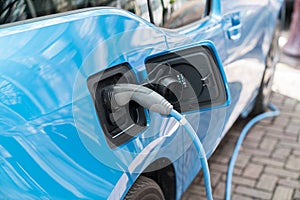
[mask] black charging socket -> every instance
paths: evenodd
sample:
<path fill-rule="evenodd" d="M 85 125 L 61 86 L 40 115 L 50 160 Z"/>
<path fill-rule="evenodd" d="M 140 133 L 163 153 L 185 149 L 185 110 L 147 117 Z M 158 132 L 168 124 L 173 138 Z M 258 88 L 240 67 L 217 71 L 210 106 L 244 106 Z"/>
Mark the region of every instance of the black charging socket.
<path fill-rule="evenodd" d="M 161 95 L 173 105 L 177 105 L 182 97 L 183 92 L 184 88 L 184 84 L 182 81 L 182 74 L 179 73 L 172 69 L 170 65 L 167 63 L 164 63 L 157 65 L 155 69 L 150 73 L 148 77 L 149 77 L 142 85 L 151 89 L 155 91 Z"/>

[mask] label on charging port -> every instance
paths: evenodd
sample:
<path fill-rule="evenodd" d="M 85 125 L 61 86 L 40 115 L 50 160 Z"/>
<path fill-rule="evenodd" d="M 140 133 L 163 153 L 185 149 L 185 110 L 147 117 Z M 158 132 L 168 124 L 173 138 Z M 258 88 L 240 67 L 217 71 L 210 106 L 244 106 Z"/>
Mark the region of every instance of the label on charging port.
<path fill-rule="evenodd" d="M 187 88 L 188 87 L 185 77 L 184 78 L 183 74 L 178 74 L 177 76 L 177 80 L 182 84 L 184 88 Z"/>

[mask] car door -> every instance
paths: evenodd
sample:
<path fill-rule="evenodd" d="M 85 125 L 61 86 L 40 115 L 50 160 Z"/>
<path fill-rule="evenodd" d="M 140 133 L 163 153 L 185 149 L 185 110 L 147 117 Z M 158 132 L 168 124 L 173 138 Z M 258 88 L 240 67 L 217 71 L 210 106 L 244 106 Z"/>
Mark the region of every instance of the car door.
<path fill-rule="evenodd" d="M 227 46 L 226 58 L 224 62 L 225 69 L 229 82 L 237 82 L 241 83 L 242 90 L 239 98 L 236 92 L 232 91 L 232 99 L 234 103 L 236 100 L 236 107 L 232 109 L 234 112 L 230 117 L 228 125 L 224 130 L 228 130 L 231 125 L 242 111 L 253 103 L 259 89 L 265 67 L 265 59 L 269 46 L 268 44 L 269 40 L 269 33 L 267 23 L 268 23 L 269 15 L 268 0 L 240 1 L 231 1 L 223 0 L 221 5 L 222 9 L 223 27 L 225 35 L 226 46 Z"/>

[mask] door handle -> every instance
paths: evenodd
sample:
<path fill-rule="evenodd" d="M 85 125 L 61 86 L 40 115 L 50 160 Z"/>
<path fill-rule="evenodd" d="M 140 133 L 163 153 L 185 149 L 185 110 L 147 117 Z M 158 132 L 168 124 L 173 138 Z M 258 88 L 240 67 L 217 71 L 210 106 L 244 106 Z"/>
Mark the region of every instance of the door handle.
<path fill-rule="evenodd" d="M 238 40 L 241 36 L 241 25 L 239 13 L 234 14 L 231 18 L 231 24 L 229 28 L 227 30 L 227 34 L 229 39 L 234 40 Z"/>
<path fill-rule="evenodd" d="M 229 38 L 229 39 L 234 40 L 238 40 L 241 36 L 241 24 L 240 24 L 233 26 L 229 28 L 228 27 L 227 34 Z"/>

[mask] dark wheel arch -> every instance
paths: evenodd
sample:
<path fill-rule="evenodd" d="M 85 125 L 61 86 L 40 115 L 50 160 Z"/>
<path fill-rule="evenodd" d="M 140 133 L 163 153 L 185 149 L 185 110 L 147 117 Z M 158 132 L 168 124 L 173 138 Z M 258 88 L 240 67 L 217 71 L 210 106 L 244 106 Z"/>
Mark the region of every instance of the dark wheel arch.
<path fill-rule="evenodd" d="M 144 170 L 140 176 L 141 177 L 146 177 L 151 179 L 157 183 L 161 189 L 163 193 L 166 200 L 172 200 L 176 199 L 176 179 L 174 166 L 170 160 L 166 158 L 160 158 L 152 163 Z"/>

